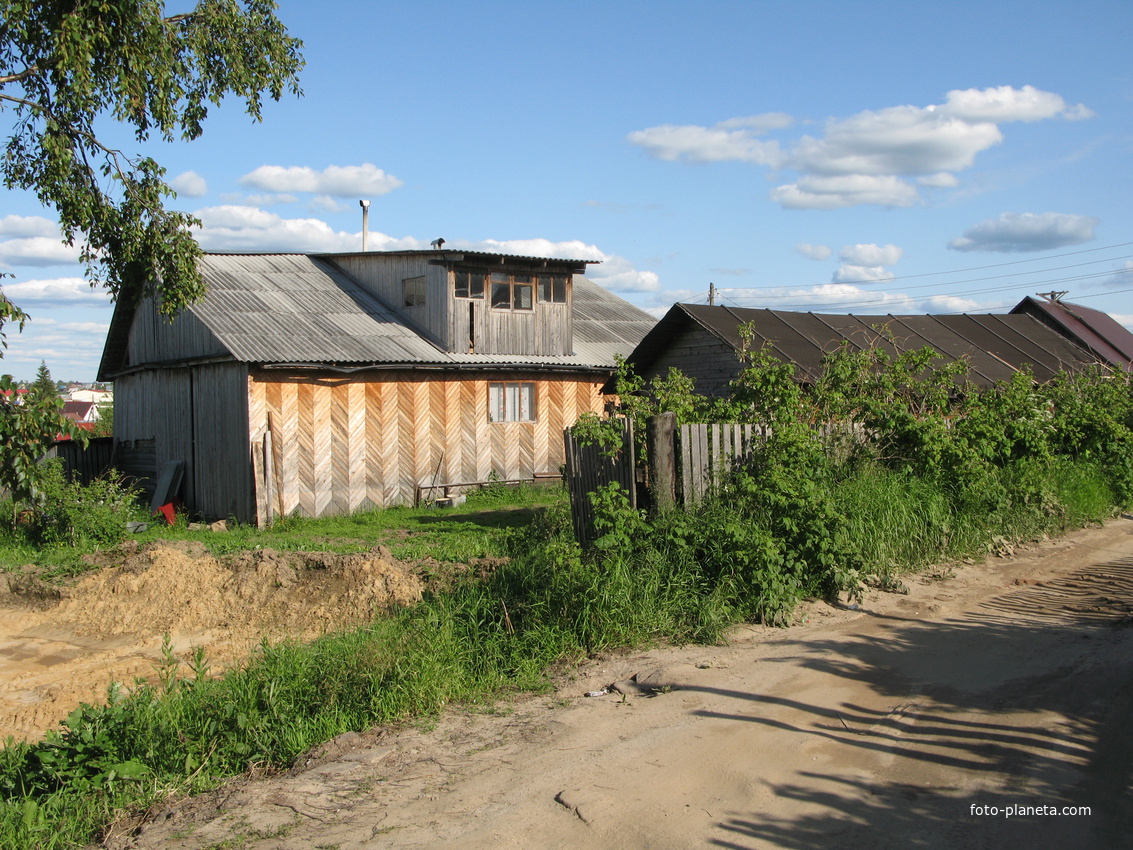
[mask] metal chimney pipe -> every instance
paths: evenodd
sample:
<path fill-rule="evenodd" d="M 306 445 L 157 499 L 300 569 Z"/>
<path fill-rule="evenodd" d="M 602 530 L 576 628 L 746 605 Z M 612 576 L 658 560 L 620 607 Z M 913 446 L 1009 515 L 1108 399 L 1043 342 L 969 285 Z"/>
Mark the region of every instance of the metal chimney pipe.
<path fill-rule="evenodd" d="M 364 253 L 367 249 L 368 223 L 368 213 L 370 204 L 370 200 L 359 200 L 359 203 L 362 209 L 362 250 Z"/>

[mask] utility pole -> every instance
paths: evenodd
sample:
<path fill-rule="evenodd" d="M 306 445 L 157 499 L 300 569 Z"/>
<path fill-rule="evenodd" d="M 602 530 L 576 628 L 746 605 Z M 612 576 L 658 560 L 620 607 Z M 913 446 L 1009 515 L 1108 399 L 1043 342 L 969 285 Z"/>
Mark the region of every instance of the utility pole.
<path fill-rule="evenodd" d="M 710 282 L 710 286 L 708 300 L 708 306 L 715 306 L 715 299 L 716 289 L 714 283 Z"/>

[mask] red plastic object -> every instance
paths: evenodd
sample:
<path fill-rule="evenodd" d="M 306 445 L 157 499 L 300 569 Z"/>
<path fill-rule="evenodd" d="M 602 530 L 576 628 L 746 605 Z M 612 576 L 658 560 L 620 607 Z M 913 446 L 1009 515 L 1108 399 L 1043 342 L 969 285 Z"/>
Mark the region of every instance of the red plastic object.
<path fill-rule="evenodd" d="M 157 512 L 161 513 L 168 525 L 173 526 L 175 523 L 175 511 L 173 503 L 171 502 L 162 505 L 159 507 Z"/>

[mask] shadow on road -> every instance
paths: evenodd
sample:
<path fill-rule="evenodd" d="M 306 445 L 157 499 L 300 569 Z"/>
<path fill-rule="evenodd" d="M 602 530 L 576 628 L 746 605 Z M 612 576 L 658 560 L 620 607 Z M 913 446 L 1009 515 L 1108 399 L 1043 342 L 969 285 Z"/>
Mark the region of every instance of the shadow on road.
<path fill-rule="evenodd" d="M 1133 558 L 1114 560 L 1050 582 L 1031 583 L 989 601 L 963 619 L 929 622 L 872 614 L 871 632 L 797 641 L 797 652 L 779 660 L 863 684 L 882 699 L 883 709 L 854 704 L 818 705 L 779 696 L 683 686 L 738 700 L 742 708 L 732 713 L 699 711 L 699 716 L 760 724 L 839 744 L 839 751 L 860 754 L 862 767 L 800 773 L 798 784 L 767 785 L 771 794 L 798 802 L 805 815 L 782 820 L 754 812 L 719 821 L 713 846 L 733 848 L 898 847 L 1053 847 L 1100 848 L 1133 847 Z M 1090 815 L 1042 814 L 1008 817 L 1003 813 L 1010 806 L 1090 806 Z M 973 815 L 973 806 L 998 806 L 1000 815 Z"/>

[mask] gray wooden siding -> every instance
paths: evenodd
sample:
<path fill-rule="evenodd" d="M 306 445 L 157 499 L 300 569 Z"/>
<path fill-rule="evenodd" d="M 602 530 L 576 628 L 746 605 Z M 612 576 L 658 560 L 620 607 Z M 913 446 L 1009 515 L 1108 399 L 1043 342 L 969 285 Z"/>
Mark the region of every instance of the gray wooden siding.
<path fill-rule="evenodd" d="M 535 355 L 568 356 L 574 354 L 572 305 L 571 300 L 572 285 L 568 283 L 568 302 L 563 304 L 535 302 L 532 310 L 507 310 L 493 309 L 490 305 L 490 290 L 483 299 L 456 298 L 451 283 L 448 288 L 450 323 L 447 340 L 448 350 L 461 353 L 468 352 L 470 323 L 474 331 L 475 353 L 499 355 Z"/>
<path fill-rule="evenodd" d="M 196 358 L 226 355 L 227 351 L 201 321 L 188 310 L 183 311 L 172 323 L 158 313 L 153 298 L 146 298 L 137 308 L 130 331 L 127 352 L 127 366 L 161 361 L 172 362 Z"/>
<path fill-rule="evenodd" d="M 734 349 L 700 326 L 686 329 L 642 375 L 646 379 L 666 376 L 672 366 L 695 381 L 696 391 L 704 395 L 714 396 L 726 394 L 727 383 L 739 374 L 742 365 Z"/>
<path fill-rule="evenodd" d="M 255 521 L 247 432 L 247 367 L 243 364 L 227 363 L 146 371 L 119 377 L 115 382 L 115 441 L 130 458 L 128 465 L 155 478 L 167 461 L 185 460 L 185 478 L 182 493 L 189 508 L 210 518 L 234 518 L 247 522 Z"/>

